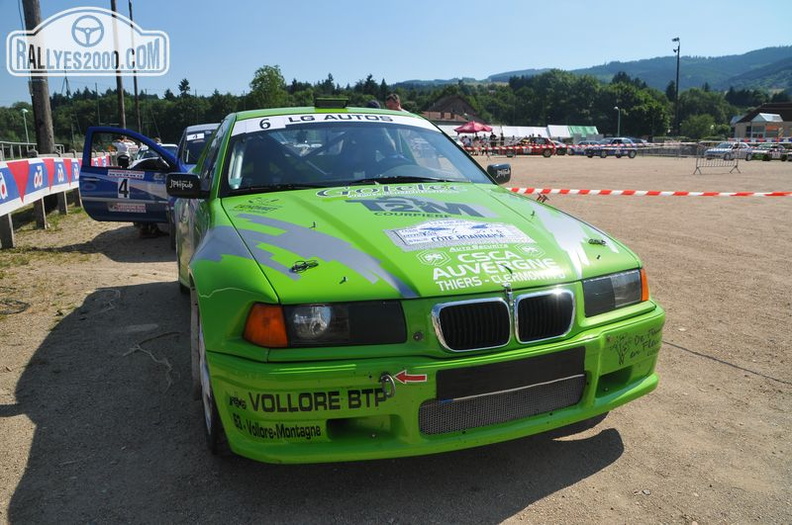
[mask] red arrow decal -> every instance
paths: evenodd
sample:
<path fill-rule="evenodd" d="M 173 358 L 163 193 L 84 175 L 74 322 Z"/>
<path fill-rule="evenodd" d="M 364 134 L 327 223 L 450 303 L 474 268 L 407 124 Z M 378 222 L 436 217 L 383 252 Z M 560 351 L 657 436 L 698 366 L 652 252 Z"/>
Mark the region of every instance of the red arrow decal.
<path fill-rule="evenodd" d="M 406 384 L 412 382 L 426 382 L 428 377 L 427 374 L 409 374 L 405 369 L 392 376 L 402 384 Z"/>

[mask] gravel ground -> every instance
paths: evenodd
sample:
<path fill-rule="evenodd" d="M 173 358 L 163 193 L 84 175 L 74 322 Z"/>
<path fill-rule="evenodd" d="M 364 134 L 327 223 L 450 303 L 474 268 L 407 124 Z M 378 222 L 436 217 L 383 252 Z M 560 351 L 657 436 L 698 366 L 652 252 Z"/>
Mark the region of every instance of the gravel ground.
<path fill-rule="evenodd" d="M 561 440 L 530 438 L 482 448 L 434 456 L 373 462 L 298 466 L 263 465 L 239 458 L 213 458 L 203 448 L 200 405 L 189 397 L 188 304 L 175 283 L 175 262 L 166 237 L 140 240 L 131 225 L 94 222 L 81 213 L 51 217 L 53 228 L 40 232 L 23 225 L 16 233 L 18 248 L 0 251 L 0 518 L 8 523 L 251 523 L 700 523 L 792 523 L 792 461 L 789 436 L 792 431 L 792 281 L 792 198 L 715 197 L 551 196 L 550 204 L 582 218 L 621 239 L 641 256 L 648 271 L 653 295 L 668 311 L 659 363 L 660 385 L 656 392 L 614 411 L 596 428 Z M 740 173 L 711 167 L 696 175 L 694 158 L 477 158 L 481 162 L 511 162 L 514 174 L 510 187 L 700 191 L 792 191 L 792 162 L 739 162 Z"/>

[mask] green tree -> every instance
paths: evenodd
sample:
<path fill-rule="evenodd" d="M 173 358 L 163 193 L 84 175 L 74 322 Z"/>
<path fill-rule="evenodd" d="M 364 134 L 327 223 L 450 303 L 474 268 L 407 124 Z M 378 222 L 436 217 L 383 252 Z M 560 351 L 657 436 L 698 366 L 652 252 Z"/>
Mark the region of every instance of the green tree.
<path fill-rule="evenodd" d="M 182 97 L 189 95 L 190 89 L 190 85 L 188 79 L 184 78 L 180 82 L 178 86 L 178 89 Z"/>
<path fill-rule="evenodd" d="M 252 103 L 252 107 L 265 108 L 269 108 L 286 106 L 289 98 L 284 78 L 281 73 L 279 66 L 273 66 L 265 65 L 256 71 L 253 79 L 250 83 L 251 92 L 248 99 Z"/>
<path fill-rule="evenodd" d="M 694 140 L 698 140 L 713 135 L 715 126 L 715 120 L 710 114 L 701 114 L 699 115 L 692 115 L 681 122 L 680 127 L 681 134 Z"/>

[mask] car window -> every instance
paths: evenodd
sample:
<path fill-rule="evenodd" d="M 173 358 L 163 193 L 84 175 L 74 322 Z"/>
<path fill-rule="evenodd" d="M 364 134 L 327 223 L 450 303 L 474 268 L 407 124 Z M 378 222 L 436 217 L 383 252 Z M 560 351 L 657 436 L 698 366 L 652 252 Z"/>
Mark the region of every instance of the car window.
<path fill-rule="evenodd" d="M 223 139 L 233 119 L 229 117 L 224 120 L 213 135 L 210 143 L 204 155 L 199 172 L 202 188 L 208 190 L 211 186 L 211 184 L 217 159 Z"/>
<path fill-rule="evenodd" d="M 491 182 L 477 164 L 440 131 L 426 126 L 414 126 L 381 121 L 371 122 L 309 122 L 262 129 L 258 126 L 251 126 L 249 131 L 235 134 L 231 139 L 225 166 L 222 192 L 228 193 L 281 188 L 285 185 L 304 186 L 336 186 L 375 181 L 379 178 L 401 177 L 407 182 L 414 180 L 466 181 L 484 183 Z"/>

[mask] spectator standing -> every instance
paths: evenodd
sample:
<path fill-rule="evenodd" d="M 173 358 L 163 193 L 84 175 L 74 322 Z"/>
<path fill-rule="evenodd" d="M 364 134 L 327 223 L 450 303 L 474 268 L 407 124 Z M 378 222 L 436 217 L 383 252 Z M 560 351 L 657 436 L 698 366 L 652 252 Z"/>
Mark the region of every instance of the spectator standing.
<path fill-rule="evenodd" d="M 391 93 L 386 96 L 385 102 L 388 109 L 396 111 L 404 111 L 401 105 L 400 98 L 398 94 L 394 93 Z"/>

